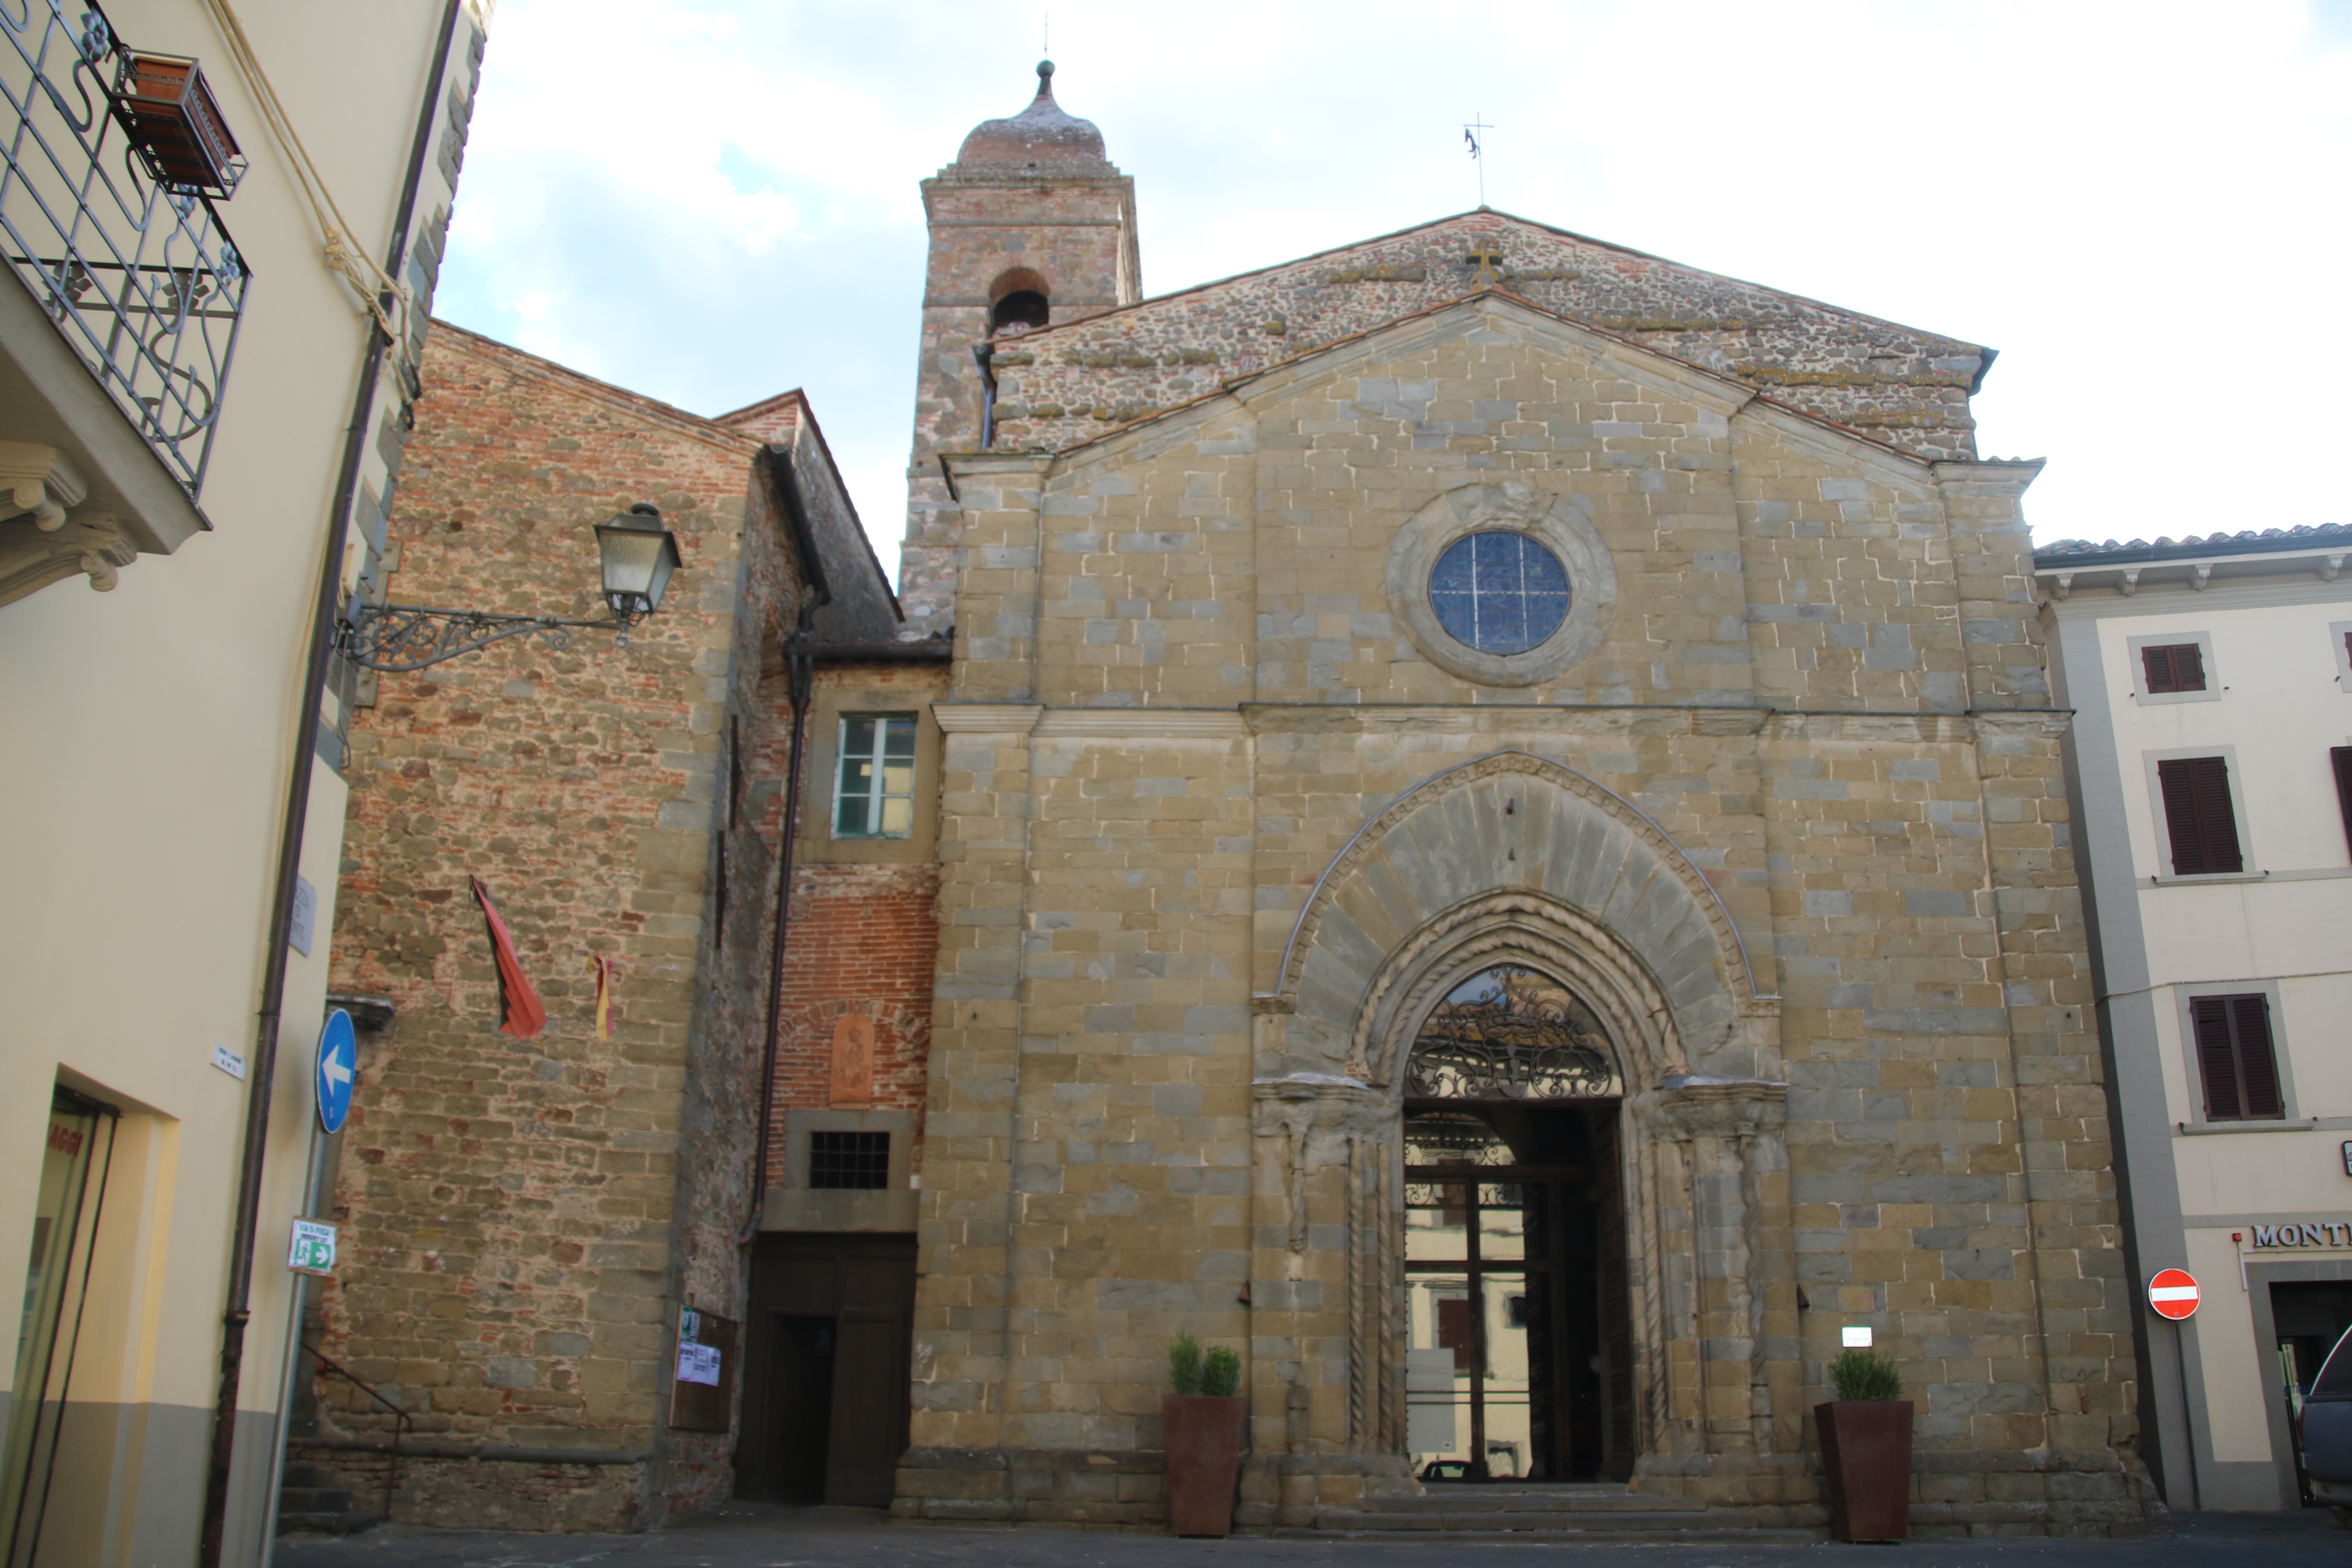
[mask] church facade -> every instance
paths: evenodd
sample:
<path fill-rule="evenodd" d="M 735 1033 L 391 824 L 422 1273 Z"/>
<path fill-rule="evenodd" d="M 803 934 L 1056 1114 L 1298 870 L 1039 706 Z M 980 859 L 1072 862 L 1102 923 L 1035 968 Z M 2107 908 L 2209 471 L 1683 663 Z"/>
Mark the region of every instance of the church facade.
<path fill-rule="evenodd" d="M 1617 1479 L 1711 1518 L 1804 1527 L 1821 1520 L 1812 1410 L 1850 1329 L 1896 1359 L 1916 1410 L 1920 1530 L 2131 1533 L 2161 1511 L 2136 1451 L 2136 1361 L 2074 849 L 2021 506 L 2039 463 L 1980 458 L 1967 413 L 1992 352 L 1484 210 L 1171 296 L 1143 298 L 1132 188 L 1044 72 L 1034 104 L 978 129 L 924 192 L 933 234 L 901 589 L 910 637 L 953 632 L 950 689 L 937 703 L 940 926 L 919 1201 L 910 1433 L 893 1505 L 902 1518 L 1154 1522 L 1166 1343 L 1181 1331 L 1242 1352 L 1249 1409 L 1244 1522 L 1348 1527 L 1434 1462 L 1498 1477 Z"/>

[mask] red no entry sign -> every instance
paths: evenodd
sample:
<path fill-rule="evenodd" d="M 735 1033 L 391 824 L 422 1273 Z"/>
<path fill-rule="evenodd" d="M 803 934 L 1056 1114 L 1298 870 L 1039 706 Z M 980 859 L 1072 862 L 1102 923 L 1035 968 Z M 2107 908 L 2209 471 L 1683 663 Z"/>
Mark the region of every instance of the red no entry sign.
<path fill-rule="evenodd" d="M 2196 1312 L 2200 1300 L 2200 1288 L 2192 1276 L 2181 1269 L 2167 1268 L 2158 1273 L 2149 1282 L 2148 1298 L 2154 1310 L 2168 1320 L 2180 1321 L 2189 1318 Z"/>

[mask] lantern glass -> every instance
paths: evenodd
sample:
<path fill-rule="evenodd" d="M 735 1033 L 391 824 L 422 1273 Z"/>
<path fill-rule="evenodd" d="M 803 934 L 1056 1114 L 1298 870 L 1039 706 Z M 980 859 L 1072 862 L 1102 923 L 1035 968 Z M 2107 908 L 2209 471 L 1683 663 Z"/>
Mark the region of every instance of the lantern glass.
<path fill-rule="evenodd" d="M 614 613 L 628 619 L 649 616 L 658 609 L 670 577 L 681 562 L 673 533 L 663 527 L 657 510 L 642 504 L 596 527 L 602 563 L 604 592 Z"/>

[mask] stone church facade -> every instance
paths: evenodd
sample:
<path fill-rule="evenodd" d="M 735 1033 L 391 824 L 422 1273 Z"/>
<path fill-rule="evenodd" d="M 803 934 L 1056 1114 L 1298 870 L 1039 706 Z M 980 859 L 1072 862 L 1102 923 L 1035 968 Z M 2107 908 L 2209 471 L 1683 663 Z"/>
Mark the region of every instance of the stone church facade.
<path fill-rule="evenodd" d="M 893 1505 L 902 1518 L 1154 1521 L 1165 1343 L 1181 1330 L 1243 1352 L 1250 1407 L 1244 1522 L 1346 1525 L 1436 1457 L 1516 1476 L 1606 1477 L 1764 1524 L 1820 1521 L 1812 1418 L 1845 1329 L 1870 1328 L 1917 1404 L 1917 1525 L 1926 1532 L 2134 1532 L 2161 1510 L 2135 1453 L 2135 1359 L 2080 900 L 2021 503 L 2040 465 L 1978 456 L 1967 408 L 1992 352 L 1483 210 L 1175 295 L 1143 299 L 1131 184 L 1044 82 L 1024 115 L 982 126 L 924 192 L 933 230 L 902 588 L 909 637 L 953 629 L 952 677 L 939 702 L 939 945 L 919 1194 L 911 1433 Z"/>

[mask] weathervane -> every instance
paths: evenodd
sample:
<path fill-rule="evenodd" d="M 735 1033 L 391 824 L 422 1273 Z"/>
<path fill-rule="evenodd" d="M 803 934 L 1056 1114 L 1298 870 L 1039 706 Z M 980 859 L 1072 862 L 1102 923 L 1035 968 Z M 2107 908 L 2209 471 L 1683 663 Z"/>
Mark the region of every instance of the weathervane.
<path fill-rule="evenodd" d="M 1464 125 L 1465 139 L 1470 156 L 1477 166 L 1479 205 L 1483 209 L 1486 205 L 1484 184 L 1483 145 L 1479 133 L 1496 128 L 1483 121 L 1481 111 L 1474 111 L 1474 121 Z"/>

